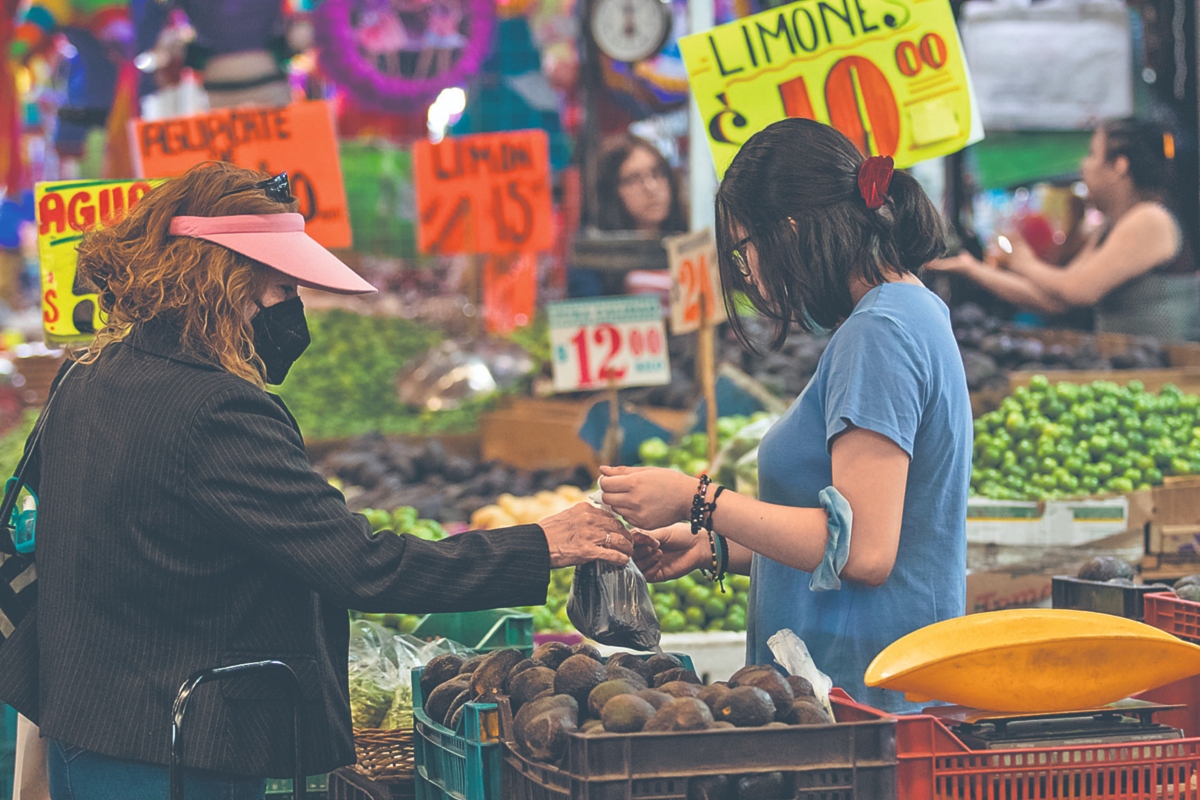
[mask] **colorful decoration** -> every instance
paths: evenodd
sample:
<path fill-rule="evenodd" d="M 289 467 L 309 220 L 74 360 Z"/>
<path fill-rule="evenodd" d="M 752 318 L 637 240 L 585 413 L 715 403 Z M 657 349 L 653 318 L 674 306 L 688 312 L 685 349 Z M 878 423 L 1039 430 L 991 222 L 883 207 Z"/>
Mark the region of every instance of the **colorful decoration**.
<path fill-rule="evenodd" d="M 391 111 L 415 111 L 432 102 L 443 89 L 464 85 L 480 69 L 491 48 L 496 18 L 495 0 L 325 0 L 314 13 L 314 26 L 324 71 L 363 104 Z"/>

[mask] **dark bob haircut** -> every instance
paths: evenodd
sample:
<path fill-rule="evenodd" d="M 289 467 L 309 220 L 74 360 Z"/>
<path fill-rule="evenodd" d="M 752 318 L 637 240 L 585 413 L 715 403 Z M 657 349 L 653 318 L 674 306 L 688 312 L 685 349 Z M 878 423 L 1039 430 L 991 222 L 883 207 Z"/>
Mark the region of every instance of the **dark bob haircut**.
<path fill-rule="evenodd" d="M 635 230 L 636 226 L 619 194 L 620 169 L 635 150 L 643 149 L 654 156 L 660 169 L 667 177 L 671 195 L 671 202 L 669 214 L 662 224 L 661 233 L 687 232 L 688 221 L 681 194 L 678 177 L 662 153 L 651 143 L 634 135 L 625 134 L 606 144 L 597 166 L 597 191 L 599 202 L 598 217 L 595 223 L 600 230 L 609 231 Z"/>
<path fill-rule="evenodd" d="M 914 177 L 898 171 L 893 175 L 886 203 L 877 210 L 868 209 L 858 188 L 857 176 L 864 157 L 848 138 L 829 126 L 807 119 L 791 118 L 774 123 L 750 138 L 729 166 L 716 196 L 716 231 L 722 284 L 730 323 L 744 344 L 753 348 L 733 302 L 737 292 L 744 292 L 760 314 L 776 323 L 770 348 L 781 347 L 792 323 L 809 332 L 816 326 L 831 329 L 849 317 L 854 307 L 850 286 L 859 278 L 874 286 L 885 282 L 885 268 L 911 274 L 944 252 L 944 229 L 939 214 Z M 743 236 L 749 236 L 757 253 L 759 286 L 751 285 L 733 263 L 731 252 Z"/>

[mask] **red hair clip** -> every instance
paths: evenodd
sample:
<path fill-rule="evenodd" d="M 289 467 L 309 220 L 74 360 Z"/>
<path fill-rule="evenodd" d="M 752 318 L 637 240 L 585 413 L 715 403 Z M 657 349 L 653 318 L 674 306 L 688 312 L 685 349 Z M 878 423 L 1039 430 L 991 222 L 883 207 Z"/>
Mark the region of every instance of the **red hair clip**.
<path fill-rule="evenodd" d="M 857 180 L 860 193 L 869 209 L 878 209 L 885 203 L 894 170 L 894 159 L 890 156 L 872 156 L 865 159 L 859 168 Z"/>

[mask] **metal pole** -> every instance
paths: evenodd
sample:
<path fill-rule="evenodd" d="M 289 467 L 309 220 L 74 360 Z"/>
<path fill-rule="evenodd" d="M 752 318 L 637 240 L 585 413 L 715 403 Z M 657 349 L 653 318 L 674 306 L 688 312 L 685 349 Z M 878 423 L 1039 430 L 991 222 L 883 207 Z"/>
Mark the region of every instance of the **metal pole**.
<path fill-rule="evenodd" d="M 706 133 L 706 127 L 693 98 L 689 106 L 689 190 L 690 226 L 693 231 L 714 225 L 715 219 L 713 200 L 717 188 L 715 169 Z M 715 26 L 714 0 L 688 0 L 688 28 L 691 33 L 703 32 Z"/>

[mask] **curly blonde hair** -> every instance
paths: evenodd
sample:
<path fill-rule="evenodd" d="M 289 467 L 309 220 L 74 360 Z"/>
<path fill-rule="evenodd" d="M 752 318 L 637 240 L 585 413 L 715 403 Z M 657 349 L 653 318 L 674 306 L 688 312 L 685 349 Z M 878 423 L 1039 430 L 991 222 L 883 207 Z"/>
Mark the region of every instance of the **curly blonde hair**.
<path fill-rule="evenodd" d="M 191 237 L 171 235 L 169 231 L 172 217 L 276 214 L 296 211 L 296 203 L 284 204 L 271 199 L 262 191 L 242 191 L 223 198 L 225 192 L 246 188 L 267 175 L 223 162 L 205 162 L 151 190 L 126 218 L 111 227 L 86 233 L 79 247 L 77 274 L 82 284 L 97 292 L 105 324 L 78 359 L 85 363 L 94 362 L 108 345 L 126 338 L 135 325 L 157 318 L 171 318 L 181 329 L 181 346 L 186 354 L 220 365 L 224 369 L 259 386 L 265 386 L 265 369 L 253 346 L 253 330 L 243 311 L 260 297 L 271 274 L 269 268 L 217 244 Z"/>

